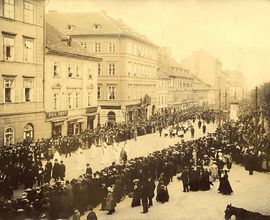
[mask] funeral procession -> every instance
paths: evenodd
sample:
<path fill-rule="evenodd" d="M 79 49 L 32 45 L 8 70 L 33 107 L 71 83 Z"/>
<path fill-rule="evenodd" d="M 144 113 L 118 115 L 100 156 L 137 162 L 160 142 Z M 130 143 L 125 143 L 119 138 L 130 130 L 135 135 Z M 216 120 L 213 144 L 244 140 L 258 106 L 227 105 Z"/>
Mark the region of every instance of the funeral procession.
<path fill-rule="evenodd" d="M 270 220 L 270 28 L 270 2 L 266 0 L 204 1 L 192 0 L 0 0 L 0 110 L 0 220 Z"/>

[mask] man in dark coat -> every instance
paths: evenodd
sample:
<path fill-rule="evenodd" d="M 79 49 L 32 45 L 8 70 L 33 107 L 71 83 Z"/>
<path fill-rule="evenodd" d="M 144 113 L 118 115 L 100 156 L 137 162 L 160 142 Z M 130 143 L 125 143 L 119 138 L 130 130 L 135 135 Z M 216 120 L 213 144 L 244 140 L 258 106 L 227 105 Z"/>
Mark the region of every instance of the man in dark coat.
<path fill-rule="evenodd" d="M 55 164 L 54 162 L 52 173 L 52 177 L 53 177 L 56 182 L 57 180 L 60 176 L 60 164 L 59 164 L 57 159 L 55 159 Z"/>
<path fill-rule="evenodd" d="M 44 175 L 44 181 L 45 183 L 49 183 L 51 179 L 52 171 L 52 164 L 48 158 L 46 165 L 45 164 Z"/>
<path fill-rule="evenodd" d="M 155 182 L 153 178 L 154 177 L 150 177 L 148 180 L 148 187 L 149 185 L 148 190 L 148 197 L 149 203 L 148 205 L 149 207 L 153 205 L 152 198 L 153 200 L 155 188 L 156 186 L 155 187 Z"/>
<path fill-rule="evenodd" d="M 185 167 L 183 172 L 181 176 L 181 178 L 183 186 L 183 192 L 189 192 L 189 180 L 188 169 Z"/>
<path fill-rule="evenodd" d="M 148 211 L 148 193 L 149 189 L 148 185 L 148 181 L 144 180 L 141 186 L 140 192 L 141 202 L 142 200 L 143 212 L 141 213 L 147 213 Z"/>
<path fill-rule="evenodd" d="M 89 163 L 87 163 L 86 166 L 86 174 L 93 176 L 92 175 L 92 168 L 91 168 Z"/>
<path fill-rule="evenodd" d="M 59 165 L 59 178 L 62 180 L 64 180 L 66 168 L 64 164 L 63 165 L 63 161 L 61 161 Z"/>

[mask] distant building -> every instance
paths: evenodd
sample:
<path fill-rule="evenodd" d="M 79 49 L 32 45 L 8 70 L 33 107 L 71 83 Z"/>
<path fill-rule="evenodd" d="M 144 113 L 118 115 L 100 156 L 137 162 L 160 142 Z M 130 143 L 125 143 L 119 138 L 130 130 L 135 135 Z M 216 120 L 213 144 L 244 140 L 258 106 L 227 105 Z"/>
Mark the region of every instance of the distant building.
<path fill-rule="evenodd" d="M 204 51 L 204 50 L 201 49 L 197 51 L 193 51 L 191 55 L 188 57 L 182 60 L 182 66 L 187 69 L 188 69 L 197 76 L 197 77 L 205 82 L 211 86 L 217 88 L 219 87 L 221 73 L 222 71 L 222 63 L 216 58 Z"/>
<path fill-rule="evenodd" d="M 165 110 L 168 106 L 169 94 L 169 86 L 170 78 L 168 74 L 168 70 L 160 68 L 158 68 L 157 74 L 158 78 L 157 83 L 157 109 L 161 112 Z"/>
<path fill-rule="evenodd" d="M 0 146 L 13 144 L 28 139 L 37 139 L 43 137 L 44 108 L 43 103 L 44 98 L 43 89 L 43 83 L 44 75 L 43 71 L 44 65 L 44 52 L 43 48 L 44 44 L 43 32 L 44 8 L 44 1 L 40 0 L 33 1 L 3 0 L 0 4 L 0 25 L 1 29 L 0 40 L 0 58 L 1 62 L 0 75 L 0 83 L 3 89 L 0 90 Z"/>
<path fill-rule="evenodd" d="M 61 33 L 52 26 L 48 24 L 46 26 L 45 77 L 45 87 L 46 97 L 45 95 L 46 126 L 50 128 L 47 129 L 52 137 L 80 134 L 82 130 L 95 128 L 98 120 L 95 120 L 97 111 L 97 72 L 98 62 L 102 62 L 102 59 L 91 56 L 87 50 L 76 43 L 72 41 L 71 37 L 68 37 Z"/>
<path fill-rule="evenodd" d="M 98 66 L 98 77 L 97 96 L 99 108 L 99 116 L 101 124 L 136 120 L 134 119 L 147 117 L 155 112 L 157 99 L 156 95 L 157 85 L 157 46 L 142 35 L 138 33 L 120 20 L 113 19 L 104 13 L 51 13 L 47 14 L 47 21 L 58 29 L 64 34 L 72 37 L 72 39 L 88 50 L 93 55 L 101 57 L 103 60 Z"/>

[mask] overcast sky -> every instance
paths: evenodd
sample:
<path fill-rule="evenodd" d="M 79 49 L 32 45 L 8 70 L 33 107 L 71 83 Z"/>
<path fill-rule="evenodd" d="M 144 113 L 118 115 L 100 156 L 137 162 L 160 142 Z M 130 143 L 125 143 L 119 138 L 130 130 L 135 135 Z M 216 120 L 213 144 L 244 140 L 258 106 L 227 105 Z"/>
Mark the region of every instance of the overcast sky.
<path fill-rule="evenodd" d="M 117 18 L 122 18 L 125 23 L 131 26 L 140 33 L 145 35 L 157 45 L 162 46 L 171 47 L 173 55 L 177 61 L 181 62 L 181 60 L 191 54 L 193 50 L 203 49 L 212 55 L 219 58 L 223 65 L 223 69 L 234 69 L 242 71 L 246 77 L 248 86 L 251 87 L 270 80 L 270 0 L 50 0 L 46 10 L 56 10 L 60 12 L 94 12 L 105 10 L 110 17 Z"/>

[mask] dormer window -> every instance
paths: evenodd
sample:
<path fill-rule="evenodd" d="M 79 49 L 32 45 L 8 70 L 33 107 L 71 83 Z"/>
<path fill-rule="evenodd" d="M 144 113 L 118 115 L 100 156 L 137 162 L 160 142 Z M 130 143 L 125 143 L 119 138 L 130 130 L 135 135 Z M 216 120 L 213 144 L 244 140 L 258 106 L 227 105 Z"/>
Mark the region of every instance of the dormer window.
<path fill-rule="evenodd" d="M 101 26 L 100 24 L 94 24 L 94 30 L 98 30 L 102 27 Z"/>
<path fill-rule="evenodd" d="M 71 24 L 68 24 L 67 27 L 68 30 L 73 30 L 75 26 Z"/>

